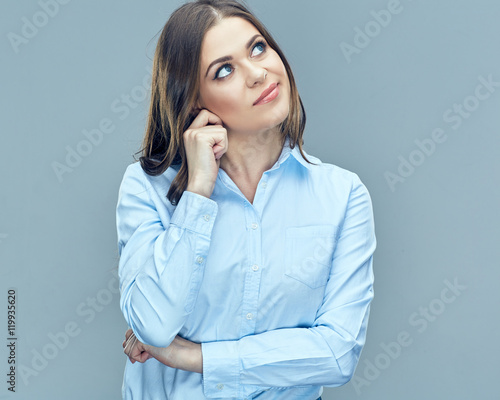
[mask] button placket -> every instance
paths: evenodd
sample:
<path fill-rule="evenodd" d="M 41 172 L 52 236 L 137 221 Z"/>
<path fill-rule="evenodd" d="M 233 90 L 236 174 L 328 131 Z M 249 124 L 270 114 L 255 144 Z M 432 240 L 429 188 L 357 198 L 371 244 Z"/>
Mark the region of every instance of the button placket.
<path fill-rule="evenodd" d="M 240 334 L 242 336 L 255 333 L 256 322 L 256 318 L 258 310 L 258 300 L 260 289 L 262 250 L 262 241 L 261 223 L 258 211 L 251 204 L 247 204 L 244 209 L 247 228 L 246 234 L 247 238 L 246 242 L 248 258 L 248 263 L 245 269 L 244 287 L 242 301 L 242 312 L 241 316 L 242 320 Z"/>

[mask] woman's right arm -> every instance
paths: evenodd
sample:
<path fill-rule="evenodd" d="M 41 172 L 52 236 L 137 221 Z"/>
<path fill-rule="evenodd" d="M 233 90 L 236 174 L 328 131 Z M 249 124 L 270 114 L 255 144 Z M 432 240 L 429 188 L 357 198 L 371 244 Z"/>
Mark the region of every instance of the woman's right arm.
<path fill-rule="evenodd" d="M 125 173 L 119 191 L 116 215 L 119 254 L 120 300 L 120 307 L 129 326 L 141 342 L 158 347 L 168 347 L 184 324 L 186 319 L 193 309 L 202 280 L 203 271 L 211 240 L 211 233 L 218 209 L 216 202 L 204 196 L 188 191 L 184 192 L 165 227 L 162 222 L 152 199 L 153 188 L 140 169 L 130 164 Z"/>
<path fill-rule="evenodd" d="M 221 158 L 228 149 L 227 133 L 220 118 L 207 110 L 201 110 L 183 135 L 188 167 L 188 184 L 167 223 L 161 221 L 153 198 L 155 191 L 138 165 L 131 165 L 127 168 L 120 187 L 116 215 L 119 255 L 120 297 L 120 306 L 128 324 L 140 342 L 157 347 L 168 347 L 184 324 L 188 315 L 192 312 L 202 280 L 203 270 L 210 245 L 212 229 L 218 210 L 218 204 L 210 198 L 218 172 Z M 165 207 L 156 196 L 159 207 Z"/>

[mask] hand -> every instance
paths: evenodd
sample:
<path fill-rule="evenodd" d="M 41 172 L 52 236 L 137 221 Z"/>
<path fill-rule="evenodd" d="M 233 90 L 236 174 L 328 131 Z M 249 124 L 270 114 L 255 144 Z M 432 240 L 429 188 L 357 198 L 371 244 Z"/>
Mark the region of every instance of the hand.
<path fill-rule="evenodd" d="M 228 148 L 227 130 L 223 126 L 222 120 L 216 115 L 205 109 L 202 109 L 183 135 L 185 149 L 188 167 L 188 184 L 186 190 L 200 194 L 206 197 L 210 197 L 214 188 L 220 164 L 220 159 Z"/>
<path fill-rule="evenodd" d="M 151 354 L 147 352 L 146 347 L 143 343 L 139 341 L 133 333 L 132 329 L 128 329 L 125 334 L 126 338 L 121 345 L 124 347 L 124 353 L 128 356 L 130 361 L 134 363 L 137 361 L 141 362 L 145 362 L 147 359 L 152 358 Z"/>
<path fill-rule="evenodd" d="M 152 357 L 164 364 L 170 367 L 195 372 L 202 373 L 203 368 L 201 344 L 192 342 L 177 335 L 169 346 L 164 348 L 160 348 L 142 343 L 136 338 L 131 329 L 126 330 L 126 340 L 123 341 L 124 353 L 128 355 L 131 362 L 135 364 L 135 361 L 143 362 Z"/>

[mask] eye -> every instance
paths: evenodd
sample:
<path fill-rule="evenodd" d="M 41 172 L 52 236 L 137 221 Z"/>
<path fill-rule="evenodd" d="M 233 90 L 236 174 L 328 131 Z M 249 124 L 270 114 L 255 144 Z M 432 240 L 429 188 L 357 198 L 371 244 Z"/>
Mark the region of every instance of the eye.
<path fill-rule="evenodd" d="M 254 49 L 258 47 L 261 47 L 262 48 L 261 53 L 258 54 L 260 54 L 264 53 L 266 49 L 266 43 L 262 42 L 264 41 L 260 41 L 258 42 L 257 42 L 253 48 Z"/>
<path fill-rule="evenodd" d="M 231 70 L 232 70 L 231 64 L 224 64 L 216 73 L 215 79 L 222 79 L 229 75 Z M 230 71 L 226 75 L 219 75 L 221 71 Z"/>
<path fill-rule="evenodd" d="M 214 80 L 221 80 L 225 78 L 230 75 L 233 68 L 231 64 L 227 63 L 223 65 L 216 71 L 214 78 Z M 260 52 L 255 56 L 258 56 L 262 54 L 266 51 L 267 44 L 262 41 L 258 41 L 252 48 L 252 53 L 253 55 L 255 49 L 260 48 Z M 228 73 L 224 75 L 219 75 L 222 71 L 226 71 Z"/>

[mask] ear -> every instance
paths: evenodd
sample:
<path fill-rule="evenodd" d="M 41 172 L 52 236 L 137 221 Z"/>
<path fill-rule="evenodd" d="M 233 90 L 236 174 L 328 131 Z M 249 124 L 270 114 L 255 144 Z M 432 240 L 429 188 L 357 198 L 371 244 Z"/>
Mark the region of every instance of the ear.
<path fill-rule="evenodd" d="M 191 112 L 197 114 L 200 112 L 203 107 L 202 106 L 199 97 L 198 97 L 192 108 Z"/>

